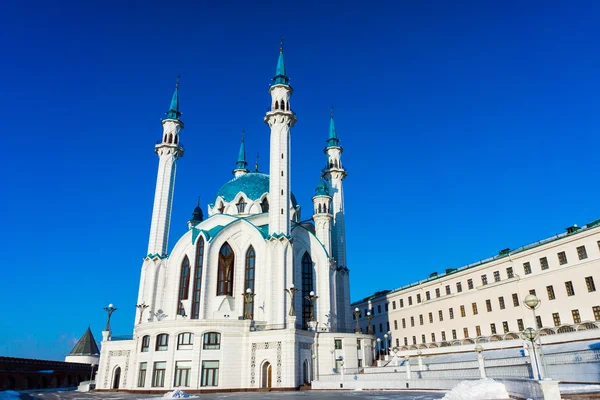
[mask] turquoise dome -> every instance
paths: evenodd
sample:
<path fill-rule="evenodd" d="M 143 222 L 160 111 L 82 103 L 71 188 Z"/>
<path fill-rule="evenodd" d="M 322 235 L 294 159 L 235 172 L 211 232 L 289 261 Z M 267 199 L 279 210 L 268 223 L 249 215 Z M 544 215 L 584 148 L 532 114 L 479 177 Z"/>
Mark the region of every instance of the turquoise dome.
<path fill-rule="evenodd" d="M 231 202 L 236 196 L 240 192 L 244 193 L 247 198 L 251 200 L 257 200 L 264 194 L 269 192 L 269 175 L 258 172 L 250 172 L 233 179 L 222 186 L 217 193 L 216 198 L 221 197 L 223 198 L 225 202 Z M 291 194 L 291 201 L 294 208 L 297 204 L 294 194 Z"/>
<path fill-rule="evenodd" d="M 319 184 L 317 186 L 315 190 L 315 196 L 330 196 L 328 188 L 326 184 L 322 179 Z"/>

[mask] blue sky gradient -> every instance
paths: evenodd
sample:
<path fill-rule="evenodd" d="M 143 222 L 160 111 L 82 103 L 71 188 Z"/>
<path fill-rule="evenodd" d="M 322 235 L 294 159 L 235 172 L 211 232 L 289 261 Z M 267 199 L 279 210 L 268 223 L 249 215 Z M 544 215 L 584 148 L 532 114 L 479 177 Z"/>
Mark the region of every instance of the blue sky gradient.
<path fill-rule="evenodd" d="M 178 165 L 170 241 L 170 249 L 183 232 L 199 195 L 204 212 L 235 166 L 241 131 L 245 129 L 249 166 L 260 152 L 260 171 L 268 172 L 269 129 L 262 120 L 269 103 L 267 88 L 275 71 L 280 37 L 285 36 L 286 67 L 295 91 L 291 103 L 300 120 L 292 132 L 292 187 L 306 218 L 310 218 L 311 198 L 325 160 L 323 153 L 328 127 L 329 106 L 333 104 L 348 177 L 345 182 L 349 268 L 353 301 L 427 277 L 432 272 L 460 266 L 557 234 L 574 223 L 582 225 L 600 217 L 597 155 L 600 144 L 599 2 L 517 1 L 439 1 L 407 2 L 225 2 L 104 1 L 100 2 L 7 2 L 0 17 L 4 59 L 0 66 L 0 109 L 4 110 L 1 253 L 3 257 L 0 299 L 4 305 L 0 328 L 0 355 L 55 359 L 62 359 L 90 324 L 98 341 L 106 319 L 103 309 L 110 301 L 119 309 L 113 316 L 113 333 L 131 334 L 142 260 L 147 246 L 157 167 L 153 146 L 162 134 L 161 120 L 169 105 L 177 74 L 181 73 L 180 96 L 185 128 L 180 138 L 187 152 Z"/>

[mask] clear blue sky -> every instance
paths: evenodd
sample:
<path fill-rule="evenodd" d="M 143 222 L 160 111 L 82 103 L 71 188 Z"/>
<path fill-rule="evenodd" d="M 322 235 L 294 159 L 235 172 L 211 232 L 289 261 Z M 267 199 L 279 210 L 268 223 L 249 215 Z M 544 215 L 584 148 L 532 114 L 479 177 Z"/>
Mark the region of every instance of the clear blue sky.
<path fill-rule="evenodd" d="M 90 324 L 98 341 L 105 322 L 104 305 L 114 302 L 113 333 L 131 334 L 142 259 L 146 251 L 157 166 L 153 145 L 161 137 L 161 119 L 168 107 L 177 73 L 181 73 L 181 106 L 185 128 L 181 139 L 187 152 L 178 165 L 170 248 L 184 231 L 198 195 L 204 210 L 222 184 L 231 178 L 242 128 L 245 132 L 250 165 L 256 152 L 261 153 L 261 170 L 267 171 L 269 130 L 262 120 L 270 99 L 266 90 L 275 70 L 280 36 L 285 36 L 286 65 L 295 92 L 291 103 L 300 120 L 292 132 L 292 188 L 303 208 L 303 218 L 310 218 L 310 198 L 319 178 L 328 126 L 329 104 L 333 104 L 349 176 L 345 182 L 349 266 L 353 300 L 426 277 L 431 272 L 464 265 L 552 235 L 575 223 L 583 224 L 599 218 L 600 79 L 599 26 L 600 5 L 596 2 L 520 1 L 439 1 L 397 2 L 225 2 L 106 1 L 98 2 L 6 2 L 0 15 L 3 60 L 0 64 L 0 109 L 4 111 L 0 247 L 2 257 L 0 355 L 61 359 Z"/>

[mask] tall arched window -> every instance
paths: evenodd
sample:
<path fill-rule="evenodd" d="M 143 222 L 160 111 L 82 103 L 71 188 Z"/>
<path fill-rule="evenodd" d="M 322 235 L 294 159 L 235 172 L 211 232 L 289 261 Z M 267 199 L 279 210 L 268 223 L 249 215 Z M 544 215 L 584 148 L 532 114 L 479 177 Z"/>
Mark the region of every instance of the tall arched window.
<path fill-rule="evenodd" d="M 240 197 L 240 198 L 237 204 L 237 209 L 238 213 L 244 213 L 246 204 L 243 197 Z"/>
<path fill-rule="evenodd" d="M 201 235 L 197 240 L 196 249 L 195 268 L 193 286 L 192 304 L 191 311 L 191 319 L 199 319 L 200 299 L 201 293 L 202 271 L 203 264 L 204 244 L 204 240 Z"/>
<path fill-rule="evenodd" d="M 178 135 L 175 135 L 174 142 L 174 144 L 178 144 Z"/>
<path fill-rule="evenodd" d="M 279 102 L 277 101 L 275 101 L 274 109 L 277 109 L 275 110 L 279 109 Z"/>
<path fill-rule="evenodd" d="M 281 100 L 281 109 L 284 110 L 285 110 L 285 104 L 284 100 Z"/>
<path fill-rule="evenodd" d="M 234 254 L 229 244 L 226 241 L 221 248 L 219 253 L 218 268 L 218 274 L 217 295 L 226 295 L 233 296 L 234 257 Z"/>
<path fill-rule="evenodd" d="M 168 143 L 172 143 L 173 135 L 171 134 L 169 134 L 169 138 Z"/>
<path fill-rule="evenodd" d="M 256 258 L 254 249 L 251 245 L 246 254 L 245 269 L 245 278 L 244 291 L 250 288 L 254 294 L 255 289 L 255 260 Z M 254 304 L 253 297 L 251 297 L 250 302 L 246 305 L 248 314 L 253 320 L 253 314 Z"/>
<path fill-rule="evenodd" d="M 187 300 L 189 291 L 190 269 L 190 265 L 188 257 L 186 255 L 181 265 L 180 283 L 179 288 L 178 311 L 178 315 L 185 315 L 185 311 L 183 305 L 182 300 Z"/>
<path fill-rule="evenodd" d="M 268 212 L 269 210 L 269 203 L 267 198 L 266 197 L 262 200 L 261 204 L 261 208 L 262 212 Z"/>
<path fill-rule="evenodd" d="M 303 325 L 305 329 L 308 327 L 308 322 L 310 321 L 311 309 L 312 306 L 310 301 L 305 298 L 310 295 L 310 292 L 314 290 L 313 277 L 313 264 L 310 255 L 306 251 L 302 259 L 302 309 Z"/>
<path fill-rule="evenodd" d="M 291 110 L 290 109 L 290 104 L 288 100 L 287 107 L 287 111 Z"/>

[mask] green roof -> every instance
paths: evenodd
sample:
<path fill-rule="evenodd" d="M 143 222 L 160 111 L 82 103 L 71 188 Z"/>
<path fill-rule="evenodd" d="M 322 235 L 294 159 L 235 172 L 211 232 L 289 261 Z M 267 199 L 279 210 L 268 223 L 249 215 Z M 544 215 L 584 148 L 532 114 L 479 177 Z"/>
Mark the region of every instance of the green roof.
<path fill-rule="evenodd" d="M 246 154 L 245 150 L 245 146 L 243 136 L 241 142 L 237 160 L 236 165 L 236 169 L 239 170 L 247 170 Z"/>
<path fill-rule="evenodd" d="M 70 356 L 87 355 L 99 355 L 99 350 L 90 328 L 88 325 L 88 328 L 72 350 L 68 355 Z"/>
<path fill-rule="evenodd" d="M 327 142 L 328 143 L 328 147 L 335 147 L 339 146 L 339 140 L 337 136 L 333 115 L 331 112 L 330 119 L 329 134 Z"/>
<path fill-rule="evenodd" d="M 244 193 L 247 198 L 251 200 L 257 200 L 263 196 L 264 194 L 269 192 L 269 175 L 258 172 L 251 172 L 235 178 L 223 185 L 217 192 L 216 198 L 221 197 L 227 202 L 233 201 L 239 192 Z M 295 208 L 297 204 L 295 197 L 292 192 L 291 197 L 292 204 Z M 212 205 L 216 204 L 216 199 Z"/>
<path fill-rule="evenodd" d="M 273 79 L 273 85 L 281 84 L 286 85 L 290 84 L 289 83 L 289 77 L 287 77 L 286 72 L 284 61 L 283 53 L 283 49 L 280 49 L 275 75 Z"/>
<path fill-rule="evenodd" d="M 181 115 L 181 113 L 179 110 L 179 105 L 178 84 L 178 80 L 176 86 L 176 87 L 172 97 L 170 107 L 166 114 L 168 119 L 173 119 L 178 120 Z"/>

